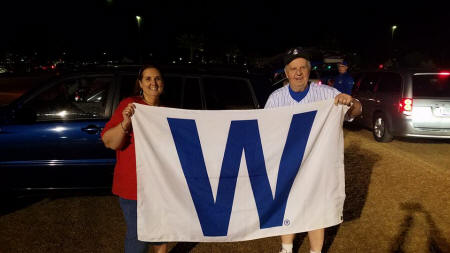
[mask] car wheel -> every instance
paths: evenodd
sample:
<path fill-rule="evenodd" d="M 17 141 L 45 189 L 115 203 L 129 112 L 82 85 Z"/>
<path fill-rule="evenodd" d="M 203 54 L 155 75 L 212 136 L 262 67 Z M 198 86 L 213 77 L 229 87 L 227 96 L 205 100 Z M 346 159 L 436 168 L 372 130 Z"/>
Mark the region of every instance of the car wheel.
<path fill-rule="evenodd" d="M 389 142 L 393 140 L 393 136 L 390 132 L 388 124 L 386 120 L 386 117 L 382 114 L 377 114 L 374 118 L 373 122 L 373 126 L 372 130 L 373 134 L 375 140 L 379 142 Z"/>

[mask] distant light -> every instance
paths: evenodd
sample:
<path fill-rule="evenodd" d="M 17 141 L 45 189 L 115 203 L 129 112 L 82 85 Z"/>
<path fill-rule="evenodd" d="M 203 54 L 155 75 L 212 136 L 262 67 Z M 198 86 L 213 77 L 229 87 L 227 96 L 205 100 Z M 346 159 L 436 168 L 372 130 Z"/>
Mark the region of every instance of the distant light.
<path fill-rule="evenodd" d="M 180 57 L 179 60 L 182 61 L 182 57 Z"/>
<path fill-rule="evenodd" d="M 383 69 L 384 67 L 383 63 L 382 65 L 381 63 L 378 67 L 379 69 Z"/>
<path fill-rule="evenodd" d="M 56 114 L 59 116 L 63 118 L 68 114 L 67 111 L 64 110 L 58 113 Z"/>
<path fill-rule="evenodd" d="M 392 30 L 394 30 L 398 28 L 396 27 L 398 26 L 394 25 L 392 26 Z"/>
<path fill-rule="evenodd" d="M 57 67 L 55 65 L 51 65 L 51 69 L 55 69 Z"/>
<path fill-rule="evenodd" d="M 141 20 L 141 17 L 140 16 L 136 16 L 137 23 L 138 22 L 142 21 Z"/>

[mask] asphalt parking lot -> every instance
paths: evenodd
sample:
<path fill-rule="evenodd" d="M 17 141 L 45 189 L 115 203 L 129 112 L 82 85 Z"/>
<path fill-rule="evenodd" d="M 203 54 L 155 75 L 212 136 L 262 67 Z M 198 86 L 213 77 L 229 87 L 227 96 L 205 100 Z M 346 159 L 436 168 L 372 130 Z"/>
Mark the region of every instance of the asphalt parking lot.
<path fill-rule="evenodd" d="M 364 129 L 346 129 L 345 136 L 346 191 L 347 196 L 344 211 L 344 222 L 339 226 L 327 229 L 324 252 L 450 252 L 450 181 L 450 140 L 428 140 L 406 139 L 395 140 L 390 143 L 378 143 L 374 141 L 369 131 Z M 73 196 L 47 198 L 26 198 L 8 202 L 3 202 L 0 219 L 0 252 L 122 252 L 123 238 L 125 227 L 117 199 L 109 195 Z M 225 243 L 169 243 L 170 252 L 279 252 L 279 239 L 274 237 L 245 242 Z M 298 252 L 308 252 L 308 241 L 304 234 L 298 234 L 294 248 Z"/>

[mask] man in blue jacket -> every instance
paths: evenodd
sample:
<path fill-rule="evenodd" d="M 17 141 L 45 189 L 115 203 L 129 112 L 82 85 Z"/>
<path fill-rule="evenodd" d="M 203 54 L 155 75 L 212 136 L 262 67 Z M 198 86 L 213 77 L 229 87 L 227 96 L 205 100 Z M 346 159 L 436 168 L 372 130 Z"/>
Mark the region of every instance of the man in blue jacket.
<path fill-rule="evenodd" d="M 334 88 L 335 88 L 342 93 L 346 94 L 351 95 L 353 84 L 354 86 L 354 81 L 350 74 L 347 72 L 348 68 L 348 63 L 345 61 L 342 62 L 337 64 L 338 66 L 339 75 L 335 78 L 334 83 Z"/>

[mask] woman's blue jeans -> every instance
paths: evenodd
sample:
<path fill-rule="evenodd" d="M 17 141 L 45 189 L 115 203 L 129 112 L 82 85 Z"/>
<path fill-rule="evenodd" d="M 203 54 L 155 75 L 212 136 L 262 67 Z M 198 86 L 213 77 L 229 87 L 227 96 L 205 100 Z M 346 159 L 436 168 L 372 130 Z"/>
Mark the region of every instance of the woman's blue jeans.
<path fill-rule="evenodd" d="M 125 253 L 147 253 L 149 245 L 158 245 L 165 244 L 162 242 L 155 242 L 151 243 L 138 240 L 137 235 L 137 200 L 130 200 L 119 197 L 119 202 L 124 215 L 125 220 L 127 229 L 125 239 L 124 245 Z"/>

